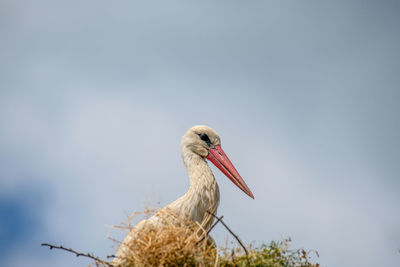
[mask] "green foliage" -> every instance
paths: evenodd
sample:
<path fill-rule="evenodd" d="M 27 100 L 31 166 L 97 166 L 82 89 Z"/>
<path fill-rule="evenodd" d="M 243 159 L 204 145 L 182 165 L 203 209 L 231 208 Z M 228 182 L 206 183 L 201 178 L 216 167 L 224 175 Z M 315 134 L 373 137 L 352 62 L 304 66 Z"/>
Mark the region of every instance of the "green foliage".
<path fill-rule="evenodd" d="M 224 267 L 271 267 L 319 267 L 318 263 L 314 264 L 310 262 L 310 253 L 313 251 L 306 251 L 302 249 L 293 250 L 289 248 L 291 239 L 286 239 L 279 242 L 272 241 L 267 245 L 262 245 L 257 248 L 252 248 L 248 250 L 248 256 L 239 248 L 227 250 L 228 249 L 223 249 L 223 255 L 220 257 L 219 266 Z M 314 251 L 317 256 L 318 256 L 318 252 Z"/>

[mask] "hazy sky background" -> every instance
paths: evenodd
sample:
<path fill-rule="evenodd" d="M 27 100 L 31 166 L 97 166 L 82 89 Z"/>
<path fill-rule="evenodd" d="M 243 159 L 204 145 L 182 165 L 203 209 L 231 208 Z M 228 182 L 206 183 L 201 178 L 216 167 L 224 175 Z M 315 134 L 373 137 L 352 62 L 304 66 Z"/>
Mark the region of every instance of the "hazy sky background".
<path fill-rule="evenodd" d="M 114 253 L 106 225 L 118 224 L 131 212 L 142 210 L 146 204 L 167 204 L 186 192 L 189 181 L 179 154 L 180 137 L 194 124 L 208 124 L 221 135 L 222 146 L 255 195 L 255 200 L 250 199 L 214 168 L 221 192 L 220 215 L 244 241 L 260 243 L 292 237 L 293 246 L 319 250 L 321 266 L 399 266 L 400 262 L 400 121 L 399 117 L 400 77 L 400 1 L 88 1 L 0 1 L 0 266 L 86 266 L 90 261 L 59 251 L 50 251 L 39 246 L 44 241 L 103 256 Z M 227 233 L 220 225 L 212 234 L 222 244 Z"/>

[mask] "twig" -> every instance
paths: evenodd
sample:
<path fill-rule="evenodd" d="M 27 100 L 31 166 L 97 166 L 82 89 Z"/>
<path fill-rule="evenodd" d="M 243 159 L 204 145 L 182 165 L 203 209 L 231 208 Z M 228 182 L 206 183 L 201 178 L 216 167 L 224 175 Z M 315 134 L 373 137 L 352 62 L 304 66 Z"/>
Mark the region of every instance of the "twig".
<path fill-rule="evenodd" d="M 206 233 L 198 242 L 197 240 L 197 244 L 204 240 L 209 234 L 214 227 L 221 221 L 224 216 L 218 217 L 216 215 L 217 221 L 215 222 L 214 223 Z"/>
<path fill-rule="evenodd" d="M 247 250 L 243 244 L 238 236 L 226 225 L 222 219 L 222 217 L 220 218 L 218 217 L 214 214 L 208 211 L 207 212 L 213 216 L 213 217 L 218 219 L 218 223 L 220 221 L 224 226 L 230 233 L 231 235 L 235 237 L 236 241 L 237 240 L 240 245 L 244 250 L 246 254 L 246 256 L 248 256 L 248 252 Z"/>
<path fill-rule="evenodd" d="M 107 266 L 112 267 L 114 266 L 112 264 L 101 259 L 89 253 L 84 253 L 78 252 L 70 248 L 66 248 L 62 246 L 51 245 L 51 244 L 46 243 L 42 243 L 41 246 L 48 246 L 51 251 L 53 248 L 67 251 L 68 252 L 75 254 L 77 258 L 78 257 L 81 256 L 89 258 L 97 262 L 99 262 Z"/>

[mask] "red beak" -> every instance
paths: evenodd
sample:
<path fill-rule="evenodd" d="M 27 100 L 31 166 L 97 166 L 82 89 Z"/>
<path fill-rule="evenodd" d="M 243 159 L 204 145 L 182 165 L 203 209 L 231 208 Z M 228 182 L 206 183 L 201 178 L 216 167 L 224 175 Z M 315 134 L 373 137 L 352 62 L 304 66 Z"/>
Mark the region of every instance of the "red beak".
<path fill-rule="evenodd" d="M 207 157 L 208 161 L 209 160 L 219 169 L 237 186 L 245 193 L 254 199 L 254 197 L 251 191 L 248 187 L 235 168 L 227 156 L 219 145 L 214 148 L 209 149 L 209 154 Z"/>

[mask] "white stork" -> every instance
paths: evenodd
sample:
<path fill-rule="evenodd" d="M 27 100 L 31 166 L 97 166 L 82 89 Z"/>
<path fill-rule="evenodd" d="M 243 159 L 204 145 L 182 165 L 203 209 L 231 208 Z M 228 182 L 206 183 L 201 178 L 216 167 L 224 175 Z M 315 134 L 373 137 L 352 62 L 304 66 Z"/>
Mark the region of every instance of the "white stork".
<path fill-rule="evenodd" d="M 254 199 L 253 194 L 239 174 L 221 147 L 220 137 L 214 130 L 207 126 L 194 126 L 186 132 L 181 141 L 181 155 L 190 179 L 190 186 L 188 191 L 182 196 L 162 209 L 168 209 L 184 220 L 188 220 L 199 223 L 204 229 L 208 229 L 211 225 L 214 219 L 207 211 L 215 214 L 219 204 L 219 188 L 214 176 L 205 159 L 210 161 L 219 169 L 237 186 L 245 193 Z M 119 266 L 124 265 L 124 255 L 128 252 L 127 248 L 130 242 L 134 242 L 136 232 L 147 224 L 153 224 L 157 223 L 159 214 L 166 214 L 164 213 L 159 213 L 148 219 L 142 221 L 133 227 L 120 246 L 112 263 L 115 266 Z"/>

